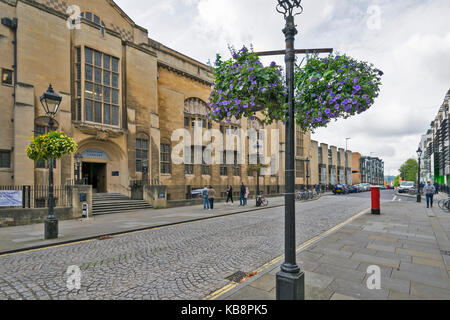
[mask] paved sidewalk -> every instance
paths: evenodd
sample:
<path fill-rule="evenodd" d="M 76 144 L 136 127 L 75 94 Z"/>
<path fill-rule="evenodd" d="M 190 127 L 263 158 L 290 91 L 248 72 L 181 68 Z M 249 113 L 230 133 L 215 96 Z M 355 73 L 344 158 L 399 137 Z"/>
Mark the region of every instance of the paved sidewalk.
<path fill-rule="evenodd" d="M 298 250 L 297 262 L 305 273 L 305 292 L 307 300 L 391 300 L 430 299 L 450 300 L 450 213 L 441 211 L 436 203 L 433 209 L 426 209 L 426 203 L 406 202 L 388 202 L 382 204 L 382 212 L 380 216 L 364 213 L 337 230 Z M 273 300 L 276 296 L 276 275 L 284 259 L 282 258 L 256 276 L 237 286 L 230 285 L 231 290 L 225 289 L 214 296 L 218 300 Z M 367 285 L 368 274 L 366 269 L 373 264 L 381 268 L 381 290 L 368 290 Z M 437 200 L 444 197 L 436 197 Z"/>

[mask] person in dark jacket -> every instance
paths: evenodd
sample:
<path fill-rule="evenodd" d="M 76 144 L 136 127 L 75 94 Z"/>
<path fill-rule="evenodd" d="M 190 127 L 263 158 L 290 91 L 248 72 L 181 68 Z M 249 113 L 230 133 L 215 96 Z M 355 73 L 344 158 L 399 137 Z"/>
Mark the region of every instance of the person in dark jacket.
<path fill-rule="evenodd" d="M 434 184 L 435 192 L 435 194 L 438 194 L 439 192 L 439 185 L 436 181 Z"/>
<path fill-rule="evenodd" d="M 240 188 L 240 206 L 241 206 L 245 205 L 245 200 L 246 188 L 243 182 Z"/>
<path fill-rule="evenodd" d="M 231 185 L 229 185 L 227 189 L 227 198 L 226 203 L 227 203 L 231 200 L 232 205 L 234 203 L 233 198 L 233 190 Z"/>

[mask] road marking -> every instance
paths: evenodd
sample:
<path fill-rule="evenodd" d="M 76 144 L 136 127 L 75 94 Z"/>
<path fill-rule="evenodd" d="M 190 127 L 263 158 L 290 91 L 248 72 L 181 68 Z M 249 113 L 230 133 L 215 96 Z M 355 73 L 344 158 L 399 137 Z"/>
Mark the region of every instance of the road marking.
<path fill-rule="evenodd" d="M 303 250 L 307 247 L 320 240 L 321 240 L 330 234 L 345 226 L 347 224 L 370 211 L 370 208 L 362 211 L 353 216 L 341 223 L 333 227 L 327 231 L 305 242 L 299 246 L 296 250 L 296 254 Z M 240 284 L 232 283 L 212 293 L 202 300 L 215 300 L 226 293 L 237 287 Z M 258 275 L 259 274 L 264 271 L 271 266 L 283 260 L 286 255 L 282 255 L 278 257 L 267 263 L 255 271 Z"/>
<path fill-rule="evenodd" d="M 393 200 L 391 201 L 396 201 L 397 197 L 398 196 L 394 196 Z"/>

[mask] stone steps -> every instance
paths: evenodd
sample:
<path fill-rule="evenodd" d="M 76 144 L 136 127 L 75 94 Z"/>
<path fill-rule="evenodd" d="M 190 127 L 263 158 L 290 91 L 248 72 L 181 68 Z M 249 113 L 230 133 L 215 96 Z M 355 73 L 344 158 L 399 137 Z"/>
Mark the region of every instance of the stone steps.
<path fill-rule="evenodd" d="M 93 215 L 98 215 L 116 213 L 133 211 L 140 210 L 151 209 L 152 207 L 146 202 L 142 200 L 133 200 L 124 195 L 120 194 L 93 194 L 92 200 L 93 206 L 92 211 Z"/>

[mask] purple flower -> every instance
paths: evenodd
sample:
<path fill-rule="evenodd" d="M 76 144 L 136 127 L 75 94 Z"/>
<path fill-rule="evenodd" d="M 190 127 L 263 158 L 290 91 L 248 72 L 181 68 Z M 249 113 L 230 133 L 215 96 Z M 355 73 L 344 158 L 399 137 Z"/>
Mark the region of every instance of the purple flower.
<path fill-rule="evenodd" d="M 276 65 L 275 61 L 274 63 L 273 61 L 270 65 L 271 67 L 275 67 Z"/>

